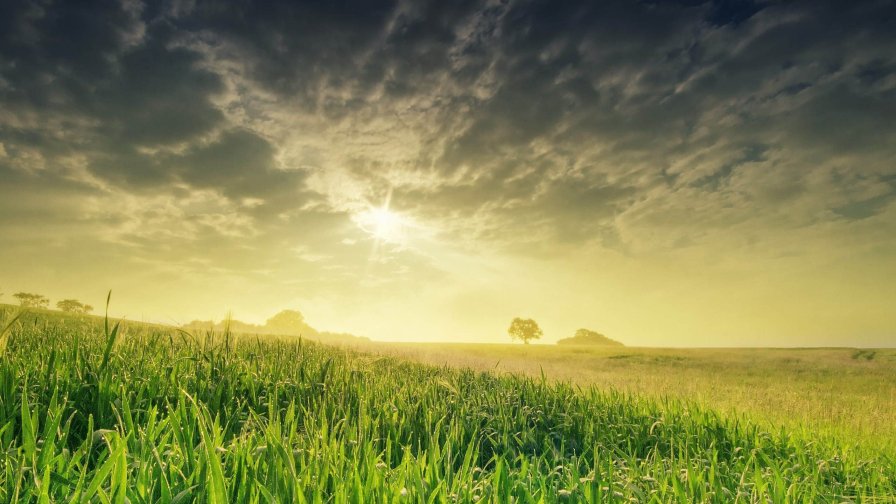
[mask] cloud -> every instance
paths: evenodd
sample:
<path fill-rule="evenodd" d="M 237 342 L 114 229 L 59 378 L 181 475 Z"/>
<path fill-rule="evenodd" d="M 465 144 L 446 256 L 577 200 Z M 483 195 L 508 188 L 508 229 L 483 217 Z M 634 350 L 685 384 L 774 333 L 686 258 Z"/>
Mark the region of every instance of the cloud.
<path fill-rule="evenodd" d="M 59 231 L 58 240 L 78 241 L 65 227 L 73 222 L 80 236 L 94 236 L 162 269 L 169 262 L 196 270 L 311 276 L 319 287 L 337 277 L 343 288 L 365 274 L 369 285 L 392 282 L 408 287 L 411 272 L 428 281 L 458 272 L 433 248 L 545 260 L 607 251 L 633 257 L 696 256 L 811 256 L 824 247 L 835 258 L 863 239 L 887 251 L 896 246 L 878 233 L 892 227 L 896 146 L 896 48 L 890 2 L 710 2 L 388 1 L 341 3 L 270 0 L 241 2 L 111 1 L 90 4 L 11 2 L 0 22 L 0 173 L 3 177 L 1 227 L 22 243 L 40 237 L 22 223 Z M 433 231 L 405 250 L 385 250 L 376 267 L 358 250 L 370 244 L 353 223 L 352 214 L 390 197 L 392 208 Z"/>
<path fill-rule="evenodd" d="M 620 213 L 682 192 L 681 183 L 709 193 L 728 191 L 732 177 L 754 165 L 763 151 L 816 162 L 790 177 L 796 180 L 834 156 L 880 178 L 892 170 L 885 160 L 894 139 L 886 126 L 894 117 L 893 42 L 880 15 L 885 3 L 842 8 L 834 4 L 609 2 L 585 4 L 463 2 L 458 4 L 383 2 L 358 6 L 251 1 L 232 8 L 216 1 L 186 4 L 104 4 L 92 10 L 14 5 L 3 36 L 3 102 L 11 106 L 0 123 L 5 149 L 20 157 L 19 167 L 52 163 L 64 156 L 83 155 L 88 171 L 103 181 L 136 191 L 181 185 L 214 190 L 235 201 L 251 197 L 272 215 L 289 207 L 288 189 L 303 194 L 296 200 L 315 200 L 303 187 L 322 172 L 338 172 L 371 185 L 370 199 L 396 185 L 402 203 L 419 211 L 491 219 L 513 233 L 536 222 L 557 231 L 566 241 L 590 241 L 593 229 L 613 228 Z M 837 25 L 839 43 L 831 42 L 831 19 L 851 20 Z M 429 173 L 421 179 L 403 173 Z M 333 203 L 339 195 L 322 194 Z"/>

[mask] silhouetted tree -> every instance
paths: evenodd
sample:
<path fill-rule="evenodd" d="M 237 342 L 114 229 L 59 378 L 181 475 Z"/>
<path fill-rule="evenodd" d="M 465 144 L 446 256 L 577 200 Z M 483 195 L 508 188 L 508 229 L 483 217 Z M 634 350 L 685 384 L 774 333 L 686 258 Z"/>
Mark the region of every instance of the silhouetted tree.
<path fill-rule="evenodd" d="M 89 313 L 93 310 L 92 306 L 85 304 L 73 299 L 65 299 L 67 300 L 58 301 L 56 305 L 58 309 L 65 312 L 74 313 L 81 313 L 85 314 Z"/>
<path fill-rule="evenodd" d="M 14 298 L 18 299 L 21 306 L 27 308 L 46 308 L 49 304 L 49 299 L 43 296 L 38 294 L 20 292 L 13 295 Z"/>
<path fill-rule="evenodd" d="M 509 328 L 508 333 L 512 339 L 520 339 L 524 344 L 528 344 L 530 340 L 539 339 L 543 334 L 542 330 L 533 319 L 523 319 L 518 317 L 513 319 Z"/>
<path fill-rule="evenodd" d="M 264 329 L 272 333 L 287 335 L 302 335 L 309 336 L 319 334 L 306 323 L 303 315 L 298 310 L 283 310 L 266 321 Z"/>

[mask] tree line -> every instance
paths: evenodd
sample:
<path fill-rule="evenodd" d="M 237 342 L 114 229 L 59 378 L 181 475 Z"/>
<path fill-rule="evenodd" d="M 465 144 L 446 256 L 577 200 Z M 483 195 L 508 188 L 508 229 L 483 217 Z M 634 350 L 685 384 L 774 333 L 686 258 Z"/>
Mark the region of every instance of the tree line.
<path fill-rule="evenodd" d="M 16 299 L 21 307 L 26 308 L 32 308 L 45 309 L 49 308 L 50 303 L 50 299 L 40 294 L 24 292 L 17 292 L 11 296 Z M 88 314 L 92 312 L 94 308 L 90 304 L 83 303 L 75 299 L 64 299 L 57 302 L 55 306 L 60 311 L 71 313 Z"/>
<path fill-rule="evenodd" d="M 301 312 L 297 310 L 283 310 L 270 318 L 262 325 L 248 323 L 230 318 L 216 323 L 211 320 L 195 320 L 182 326 L 185 329 L 196 331 L 212 329 L 218 331 L 229 330 L 236 333 L 257 334 L 267 334 L 301 336 L 309 339 L 331 343 L 346 344 L 369 342 L 368 338 L 347 333 L 338 333 L 318 330 L 308 324 Z"/>

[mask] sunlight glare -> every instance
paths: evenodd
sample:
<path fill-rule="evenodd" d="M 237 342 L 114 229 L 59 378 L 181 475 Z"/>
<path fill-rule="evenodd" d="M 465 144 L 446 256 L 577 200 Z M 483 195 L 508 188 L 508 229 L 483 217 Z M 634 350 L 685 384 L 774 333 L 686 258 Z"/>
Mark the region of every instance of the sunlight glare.
<path fill-rule="evenodd" d="M 360 228 L 379 241 L 390 243 L 399 243 L 404 242 L 406 225 L 405 219 L 401 216 L 385 207 L 378 208 L 374 207 L 362 212 L 358 217 L 357 221 Z"/>

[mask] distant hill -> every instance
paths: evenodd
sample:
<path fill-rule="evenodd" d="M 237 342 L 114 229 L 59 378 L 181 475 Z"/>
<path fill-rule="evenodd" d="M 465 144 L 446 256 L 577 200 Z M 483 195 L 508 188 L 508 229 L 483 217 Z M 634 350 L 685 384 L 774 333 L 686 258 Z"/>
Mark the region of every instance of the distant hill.
<path fill-rule="evenodd" d="M 615 340 L 611 339 L 600 333 L 586 329 L 578 329 L 573 337 L 566 338 L 558 340 L 557 345 L 581 345 L 604 346 L 624 346 L 624 344 Z"/>

